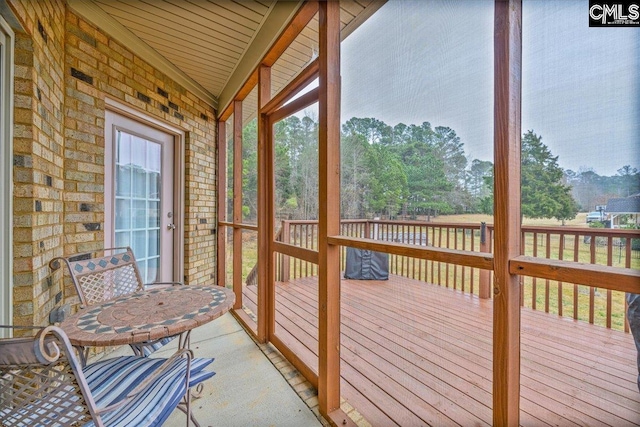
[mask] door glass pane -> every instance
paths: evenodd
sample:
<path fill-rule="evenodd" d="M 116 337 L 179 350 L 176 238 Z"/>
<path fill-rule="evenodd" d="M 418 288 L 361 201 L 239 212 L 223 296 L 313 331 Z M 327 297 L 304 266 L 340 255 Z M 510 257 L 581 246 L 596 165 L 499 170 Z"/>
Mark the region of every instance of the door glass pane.
<path fill-rule="evenodd" d="M 115 235 L 115 246 L 118 247 L 123 247 L 132 245 L 131 244 L 130 233 L 129 231 L 126 231 L 122 232 L 117 232 Z"/>
<path fill-rule="evenodd" d="M 160 246 L 161 171 L 161 155 L 162 149 L 161 144 L 118 131 L 116 149 L 116 165 L 115 228 L 116 244 L 131 246 L 139 266 L 143 279 L 147 282 L 157 281 L 158 273 Z"/>
<path fill-rule="evenodd" d="M 131 222 L 131 201 L 127 199 L 118 199 L 117 197 L 116 202 L 115 220 L 116 228 L 116 235 L 118 230 L 129 230 Z"/>
<path fill-rule="evenodd" d="M 144 200 L 133 200 L 132 214 L 133 218 L 133 228 L 137 229 L 144 228 L 146 224 L 147 213 L 146 204 Z"/>
<path fill-rule="evenodd" d="M 159 259 L 159 255 L 158 257 L 149 258 L 147 262 L 147 271 L 145 279 L 145 283 L 150 283 L 156 281 L 158 276 Z"/>
<path fill-rule="evenodd" d="M 136 257 L 139 262 L 147 256 L 146 239 L 146 231 L 135 231 L 131 234 L 133 234 L 132 248 Z"/>
<path fill-rule="evenodd" d="M 160 225 L 160 206 L 159 202 L 153 201 L 148 202 L 147 214 L 148 222 L 148 227 L 153 228 L 158 228 Z"/>

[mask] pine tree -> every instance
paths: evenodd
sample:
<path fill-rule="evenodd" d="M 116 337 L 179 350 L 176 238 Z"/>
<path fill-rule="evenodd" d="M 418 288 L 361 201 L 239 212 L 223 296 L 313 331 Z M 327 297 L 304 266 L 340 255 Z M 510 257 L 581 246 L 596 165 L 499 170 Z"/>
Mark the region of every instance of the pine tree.
<path fill-rule="evenodd" d="M 531 218 L 555 218 L 562 221 L 575 218 L 577 211 L 577 205 L 571 194 L 571 187 L 563 183 L 563 170 L 558 164 L 558 157 L 553 155 L 546 145 L 542 142 L 542 138 L 530 130 L 522 137 L 521 171 L 522 215 Z"/>

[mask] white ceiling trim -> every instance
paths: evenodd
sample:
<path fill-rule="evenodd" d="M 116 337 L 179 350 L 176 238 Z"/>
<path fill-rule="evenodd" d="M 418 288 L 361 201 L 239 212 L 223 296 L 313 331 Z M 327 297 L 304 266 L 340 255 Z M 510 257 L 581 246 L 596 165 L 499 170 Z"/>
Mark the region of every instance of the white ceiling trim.
<path fill-rule="evenodd" d="M 294 16 L 303 2 L 303 0 L 298 0 L 294 1 L 276 1 L 274 5 L 269 11 L 251 42 L 251 43 L 238 62 L 231 75 L 220 94 L 219 99 L 219 114 L 226 109 L 242 86 L 251 75 L 270 48 Z"/>
<path fill-rule="evenodd" d="M 133 51 L 155 68 L 159 70 L 196 95 L 214 108 L 218 108 L 218 99 L 212 94 L 152 48 L 90 0 L 68 0 L 69 6 L 77 13 L 104 31 L 111 37 L 119 42 L 129 49 Z"/>
<path fill-rule="evenodd" d="M 384 5 L 388 0 L 373 0 L 363 11 L 344 27 L 341 31 L 341 41 L 343 41 L 350 35 Z"/>
<path fill-rule="evenodd" d="M 237 62 L 235 64 L 228 77 L 222 86 L 223 91 L 227 85 L 234 75 L 240 64 L 247 53 L 250 49 L 257 36 L 267 21 L 277 2 L 272 2 L 267 11 L 263 17 L 260 23 L 254 32 Z"/>

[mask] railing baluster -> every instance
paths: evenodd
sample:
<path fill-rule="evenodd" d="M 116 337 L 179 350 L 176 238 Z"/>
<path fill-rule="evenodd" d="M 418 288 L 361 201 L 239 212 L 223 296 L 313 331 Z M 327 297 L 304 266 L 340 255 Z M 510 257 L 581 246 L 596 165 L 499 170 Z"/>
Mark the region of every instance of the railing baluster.
<path fill-rule="evenodd" d="M 563 283 L 559 281 L 557 283 L 558 315 L 561 317 L 563 316 L 563 306 L 564 308 L 563 299 Z M 563 260 L 564 256 L 565 239 L 565 235 L 562 233 L 560 234 L 558 260 Z"/>
<path fill-rule="evenodd" d="M 595 294 L 596 289 L 593 287 L 589 287 L 589 323 L 594 324 Z M 597 237 L 592 235 L 590 242 L 590 263 L 595 265 L 596 257 L 596 247 Z"/>
<path fill-rule="evenodd" d="M 532 309 L 536 311 L 537 305 L 537 280 L 534 276 L 532 279 L 532 292 L 531 296 L 532 302 Z M 533 252 L 532 256 L 537 258 L 538 240 L 538 233 L 534 231 L 533 236 Z"/>
<path fill-rule="evenodd" d="M 627 237 L 626 241 L 625 262 L 625 268 L 631 268 L 632 249 L 633 239 Z M 624 312 L 624 328 L 625 332 L 629 333 L 630 331 L 629 323 L 627 313 L 628 315 L 628 305 L 625 297 Z"/>
<path fill-rule="evenodd" d="M 434 277 L 434 273 L 435 269 L 434 260 L 430 261 L 430 270 L 431 276 L 430 281 L 431 283 L 435 283 Z M 435 226 L 432 226 L 431 229 L 432 235 L 432 237 L 431 242 L 432 240 L 434 247 L 435 245 Z"/>
<path fill-rule="evenodd" d="M 606 302 L 606 327 L 611 328 L 612 304 L 612 291 L 609 289 L 607 289 Z M 613 263 L 613 237 L 608 235 L 607 242 L 608 242 L 607 249 L 607 265 L 612 267 Z"/>
<path fill-rule="evenodd" d="M 438 247 L 442 248 L 442 227 L 439 227 L 438 242 Z M 442 286 L 441 279 L 441 262 L 438 262 L 438 285 Z"/>
<path fill-rule="evenodd" d="M 461 289 L 464 294 L 465 292 L 466 287 L 465 284 L 465 273 L 466 267 L 462 265 L 461 270 L 461 281 L 462 285 Z M 462 251 L 466 250 L 466 228 L 462 228 Z"/>
<path fill-rule="evenodd" d="M 447 227 L 447 249 L 451 249 L 451 228 Z M 449 263 L 447 262 L 444 267 L 445 269 L 445 273 L 447 288 L 449 287 Z"/>
<path fill-rule="evenodd" d="M 422 270 L 423 260 L 421 259 L 419 260 L 418 261 L 418 280 L 422 280 Z M 419 242 L 420 246 L 423 246 L 423 227 L 421 224 L 419 228 L 420 232 L 420 237 Z"/>
<path fill-rule="evenodd" d="M 470 269 L 470 293 L 474 295 L 474 282 L 476 271 L 479 269 L 471 268 Z M 473 251 L 475 251 L 475 231 L 473 228 L 471 231 L 471 239 L 470 243 L 472 252 Z"/>
<path fill-rule="evenodd" d="M 415 279 L 416 277 L 416 258 L 412 258 L 412 278 Z M 413 225 L 413 245 L 417 244 L 416 243 L 416 225 Z"/>
<path fill-rule="evenodd" d="M 458 265 L 454 264 L 452 265 L 453 269 L 453 286 L 454 290 L 457 290 L 457 266 Z M 454 233 L 454 249 L 458 250 L 458 229 L 457 227 L 453 229 Z"/>
<path fill-rule="evenodd" d="M 545 312 L 549 314 L 550 298 L 550 283 L 549 279 L 545 279 Z M 551 258 L 551 235 L 548 231 L 546 234 L 546 258 L 549 259 Z"/>
<path fill-rule="evenodd" d="M 487 299 L 491 298 L 491 278 L 490 271 L 484 270 L 479 270 L 479 297 L 483 299 Z M 480 252 L 488 253 L 491 249 L 491 243 L 489 234 L 489 230 L 485 222 L 481 223 L 480 238 Z"/>
<path fill-rule="evenodd" d="M 579 297 L 578 292 L 579 291 L 578 284 L 573 284 L 574 292 L 573 296 L 574 302 L 574 311 L 573 316 L 574 320 L 578 320 Z M 579 234 L 575 233 L 574 236 L 574 262 L 579 262 Z"/>

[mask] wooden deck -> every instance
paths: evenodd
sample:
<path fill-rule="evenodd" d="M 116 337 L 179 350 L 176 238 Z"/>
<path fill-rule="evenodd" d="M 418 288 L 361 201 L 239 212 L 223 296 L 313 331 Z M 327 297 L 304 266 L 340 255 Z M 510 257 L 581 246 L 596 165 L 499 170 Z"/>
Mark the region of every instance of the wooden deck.
<path fill-rule="evenodd" d="M 375 426 L 471 425 L 492 425 L 492 302 L 437 286 L 393 275 L 389 281 L 342 281 L 341 371 L 342 375 L 341 395 Z M 521 424 L 527 426 L 550 425 L 564 426 L 581 425 L 640 425 L 640 396 L 636 383 L 636 351 L 631 335 L 522 308 L 521 385 Z M 276 335 L 306 363 L 317 371 L 317 278 L 305 278 L 277 285 L 277 317 Z M 244 289 L 244 304 L 255 311 L 255 287 L 249 286 Z"/>

